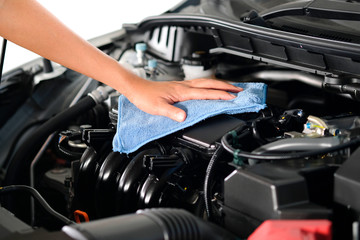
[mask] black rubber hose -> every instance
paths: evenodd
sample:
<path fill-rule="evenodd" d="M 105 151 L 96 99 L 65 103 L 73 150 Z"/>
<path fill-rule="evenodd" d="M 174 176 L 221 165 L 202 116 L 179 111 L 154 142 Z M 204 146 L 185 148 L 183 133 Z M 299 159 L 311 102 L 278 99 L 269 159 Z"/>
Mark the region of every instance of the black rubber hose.
<path fill-rule="evenodd" d="M 258 140 L 258 142 L 262 145 L 268 143 L 261 135 L 260 133 L 257 125 L 258 125 L 259 120 L 255 120 L 254 122 L 253 120 L 251 127 L 252 127 L 252 131 L 254 138 Z"/>
<path fill-rule="evenodd" d="M 41 59 L 43 60 L 44 72 L 45 73 L 50 73 L 54 71 L 52 65 L 51 61 L 45 58 Z"/>
<path fill-rule="evenodd" d="M 212 157 L 209 162 L 206 172 L 204 184 L 204 198 L 206 213 L 208 220 L 211 221 L 213 216 L 212 211 L 211 196 L 212 198 L 211 187 L 212 179 L 216 163 L 219 157 L 222 153 L 224 149 L 221 145 L 216 149 L 216 150 L 212 156 Z"/>
<path fill-rule="evenodd" d="M 92 97 L 86 96 L 73 106 L 65 110 L 38 127 L 36 132 L 30 136 L 28 136 L 17 150 L 8 167 L 7 172 L 13 172 L 12 169 L 15 171 L 20 168 L 24 167 L 25 164 L 24 161 L 29 158 L 29 153 L 34 152 L 34 144 L 43 143 L 48 136 L 55 131 L 64 127 L 68 125 L 69 121 L 87 111 L 96 105 L 96 103 Z M 14 174 L 6 174 L 4 181 L 4 185 L 12 185 L 18 177 Z"/>
<path fill-rule="evenodd" d="M 0 58 L 1 56 L 0 63 L 0 85 L 2 81 L 2 76 L 4 63 L 6 50 L 7 43 L 7 39 L 4 38 L 3 41 L 1 53 Z"/>
<path fill-rule="evenodd" d="M 36 125 L 40 125 L 44 123 L 46 121 L 38 121 L 31 123 L 23 128 L 16 136 L 14 139 L 13 143 L 10 148 L 6 155 L 5 159 L 4 166 L 6 166 L 9 160 L 9 159 L 16 147 L 16 144 L 19 140 L 24 134 L 25 133 L 30 129 L 36 126 Z"/>
<path fill-rule="evenodd" d="M 344 149 L 360 144 L 360 136 L 354 139 L 344 143 L 331 147 L 321 149 L 317 150 L 301 152 L 290 153 L 276 154 L 258 154 L 242 151 L 239 149 L 235 149 L 229 142 L 232 137 L 232 133 L 228 133 L 221 138 L 221 143 L 225 150 L 232 154 L 238 156 L 236 157 L 241 157 L 250 159 L 263 160 L 283 160 L 300 159 L 313 156 L 325 154 L 332 152 L 338 151 Z"/>
<path fill-rule="evenodd" d="M 65 226 L 62 230 L 71 237 L 77 236 L 77 239 L 106 239 L 110 240 L 114 239 L 142 239 L 155 240 L 164 239 L 179 240 L 183 239 L 190 240 L 199 240 L 203 239 L 212 240 L 225 240 L 240 239 L 216 225 L 205 221 L 184 210 L 176 209 L 166 209 L 154 209 L 139 211 L 135 214 L 124 215 L 75 225 Z"/>
<path fill-rule="evenodd" d="M 24 185 L 9 185 L 11 186 L 0 187 L 0 195 L 10 193 L 16 191 L 24 191 L 30 193 L 40 204 L 48 213 L 66 225 L 72 224 L 76 223 L 72 221 L 54 210 L 46 201 L 40 194 L 38 191 L 31 187 Z"/>

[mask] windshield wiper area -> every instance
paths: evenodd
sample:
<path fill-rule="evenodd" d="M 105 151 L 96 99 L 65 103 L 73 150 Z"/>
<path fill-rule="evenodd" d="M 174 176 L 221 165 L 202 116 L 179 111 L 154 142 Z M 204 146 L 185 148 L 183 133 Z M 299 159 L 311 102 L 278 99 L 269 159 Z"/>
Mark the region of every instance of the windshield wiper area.
<path fill-rule="evenodd" d="M 259 13 L 253 11 L 244 18 L 244 22 L 257 25 L 266 25 L 265 21 L 273 18 L 287 16 L 306 16 L 325 19 L 343 20 L 360 21 L 360 4 L 356 3 L 344 2 L 333 1 L 327 0 L 314 0 L 310 1 L 304 0 L 306 1 L 301 1 L 293 2 L 282 4 L 276 6 L 265 10 Z"/>

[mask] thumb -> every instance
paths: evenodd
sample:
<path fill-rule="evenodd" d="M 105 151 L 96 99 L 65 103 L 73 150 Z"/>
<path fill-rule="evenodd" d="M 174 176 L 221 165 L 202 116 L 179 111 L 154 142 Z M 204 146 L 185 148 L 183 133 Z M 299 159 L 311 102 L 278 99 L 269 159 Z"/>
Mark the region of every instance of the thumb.
<path fill-rule="evenodd" d="M 178 122 L 182 122 L 186 119 L 186 115 L 185 111 L 172 105 L 168 103 L 165 103 L 159 107 L 159 115 L 161 115 L 169 118 Z"/>

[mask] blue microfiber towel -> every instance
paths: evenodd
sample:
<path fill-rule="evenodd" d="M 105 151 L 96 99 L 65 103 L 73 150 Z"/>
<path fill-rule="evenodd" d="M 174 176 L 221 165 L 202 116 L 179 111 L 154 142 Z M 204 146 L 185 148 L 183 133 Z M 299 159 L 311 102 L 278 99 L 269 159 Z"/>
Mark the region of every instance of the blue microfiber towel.
<path fill-rule="evenodd" d="M 153 115 L 146 113 L 139 109 L 134 105 L 123 95 L 119 97 L 118 114 L 117 131 L 113 141 L 113 151 L 124 153 L 131 153 L 135 151 L 145 144 L 195 124 L 207 118 L 221 114 L 236 114 L 248 112 L 257 112 L 266 107 L 265 101 L 266 99 L 266 85 L 262 83 L 238 83 L 233 85 L 235 85 L 245 89 L 241 92 L 237 93 L 237 97 L 231 100 L 192 100 L 175 103 L 175 106 L 185 110 L 187 117 L 184 122 L 177 122 L 166 117 Z"/>

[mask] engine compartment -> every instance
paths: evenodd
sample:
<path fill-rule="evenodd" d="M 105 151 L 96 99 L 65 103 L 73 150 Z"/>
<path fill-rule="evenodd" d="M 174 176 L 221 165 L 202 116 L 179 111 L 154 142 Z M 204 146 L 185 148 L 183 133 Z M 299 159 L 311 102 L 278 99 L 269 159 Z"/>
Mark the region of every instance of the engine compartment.
<path fill-rule="evenodd" d="M 118 93 L 111 92 L 108 100 L 61 122 L 56 128 L 38 141 L 26 140 L 36 133 L 32 126 L 39 127 L 40 123 L 30 124 L 21 130 L 15 122 L 20 118 L 26 117 L 19 106 L 16 113 L 7 119 L 0 132 L 14 135 L 1 150 L 6 156 L 2 158 L 2 185 L 27 184 L 37 189 L 51 206 L 63 215 L 71 219 L 87 216 L 91 221 L 134 213 L 140 209 L 155 208 L 181 208 L 224 229 L 241 238 L 246 238 L 264 221 L 270 219 L 327 219 L 332 221 L 334 238 L 344 239 L 358 232 L 352 228 L 353 223 L 358 221 L 360 208 L 351 199 L 360 197 L 358 193 L 348 198 L 338 193 L 351 177 L 348 169 L 336 174 L 349 159 L 355 159 L 356 148 L 359 144 L 359 108 L 356 76 L 324 75 L 259 58 L 238 54 L 236 48 L 220 51 L 217 30 L 211 27 L 174 24 L 154 23 L 150 27 L 127 25 L 126 31 L 100 47 L 131 71 L 152 81 L 182 80 L 197 77 L 213 77 L 234 82 L 263 82 L 268 85 L 267 108 L 258 112 L 233 115 L 219 115 L 145 145 L 135 152 L 124 154 L 112 151 L 112 140 L 116 130 Z M 2 205 L 28 224 L 50 230 L 59 230 L 63 224 L 52 218 L 35 202 L 30 203 L 28 195 L 15 194 L 3 196 Z M 32 99 L 40 92 L 54 88 L 59 81 L 68 81 L 67 91 L 74 86 L 85 94 L 96 88 L 97 83 L 67 69 L 62 76 L 43 81 L 33 88 Z M 37 116 L 47 115 L 42 122 L 60 109 L 44 110 Z M 23 143 L 29 143 L 28 152 L 17 153 Z M 360 192 L 355 183 L 349 190 Z M 230 37 L 226 38 L 222 35 L 222 41 L 236 41 Z M 58 94 L 60 101 L 68 98 Z M 80 89 L 87 80 L 86 88 Z M 342 89 L 353 87 L 349 92 Z"/>

